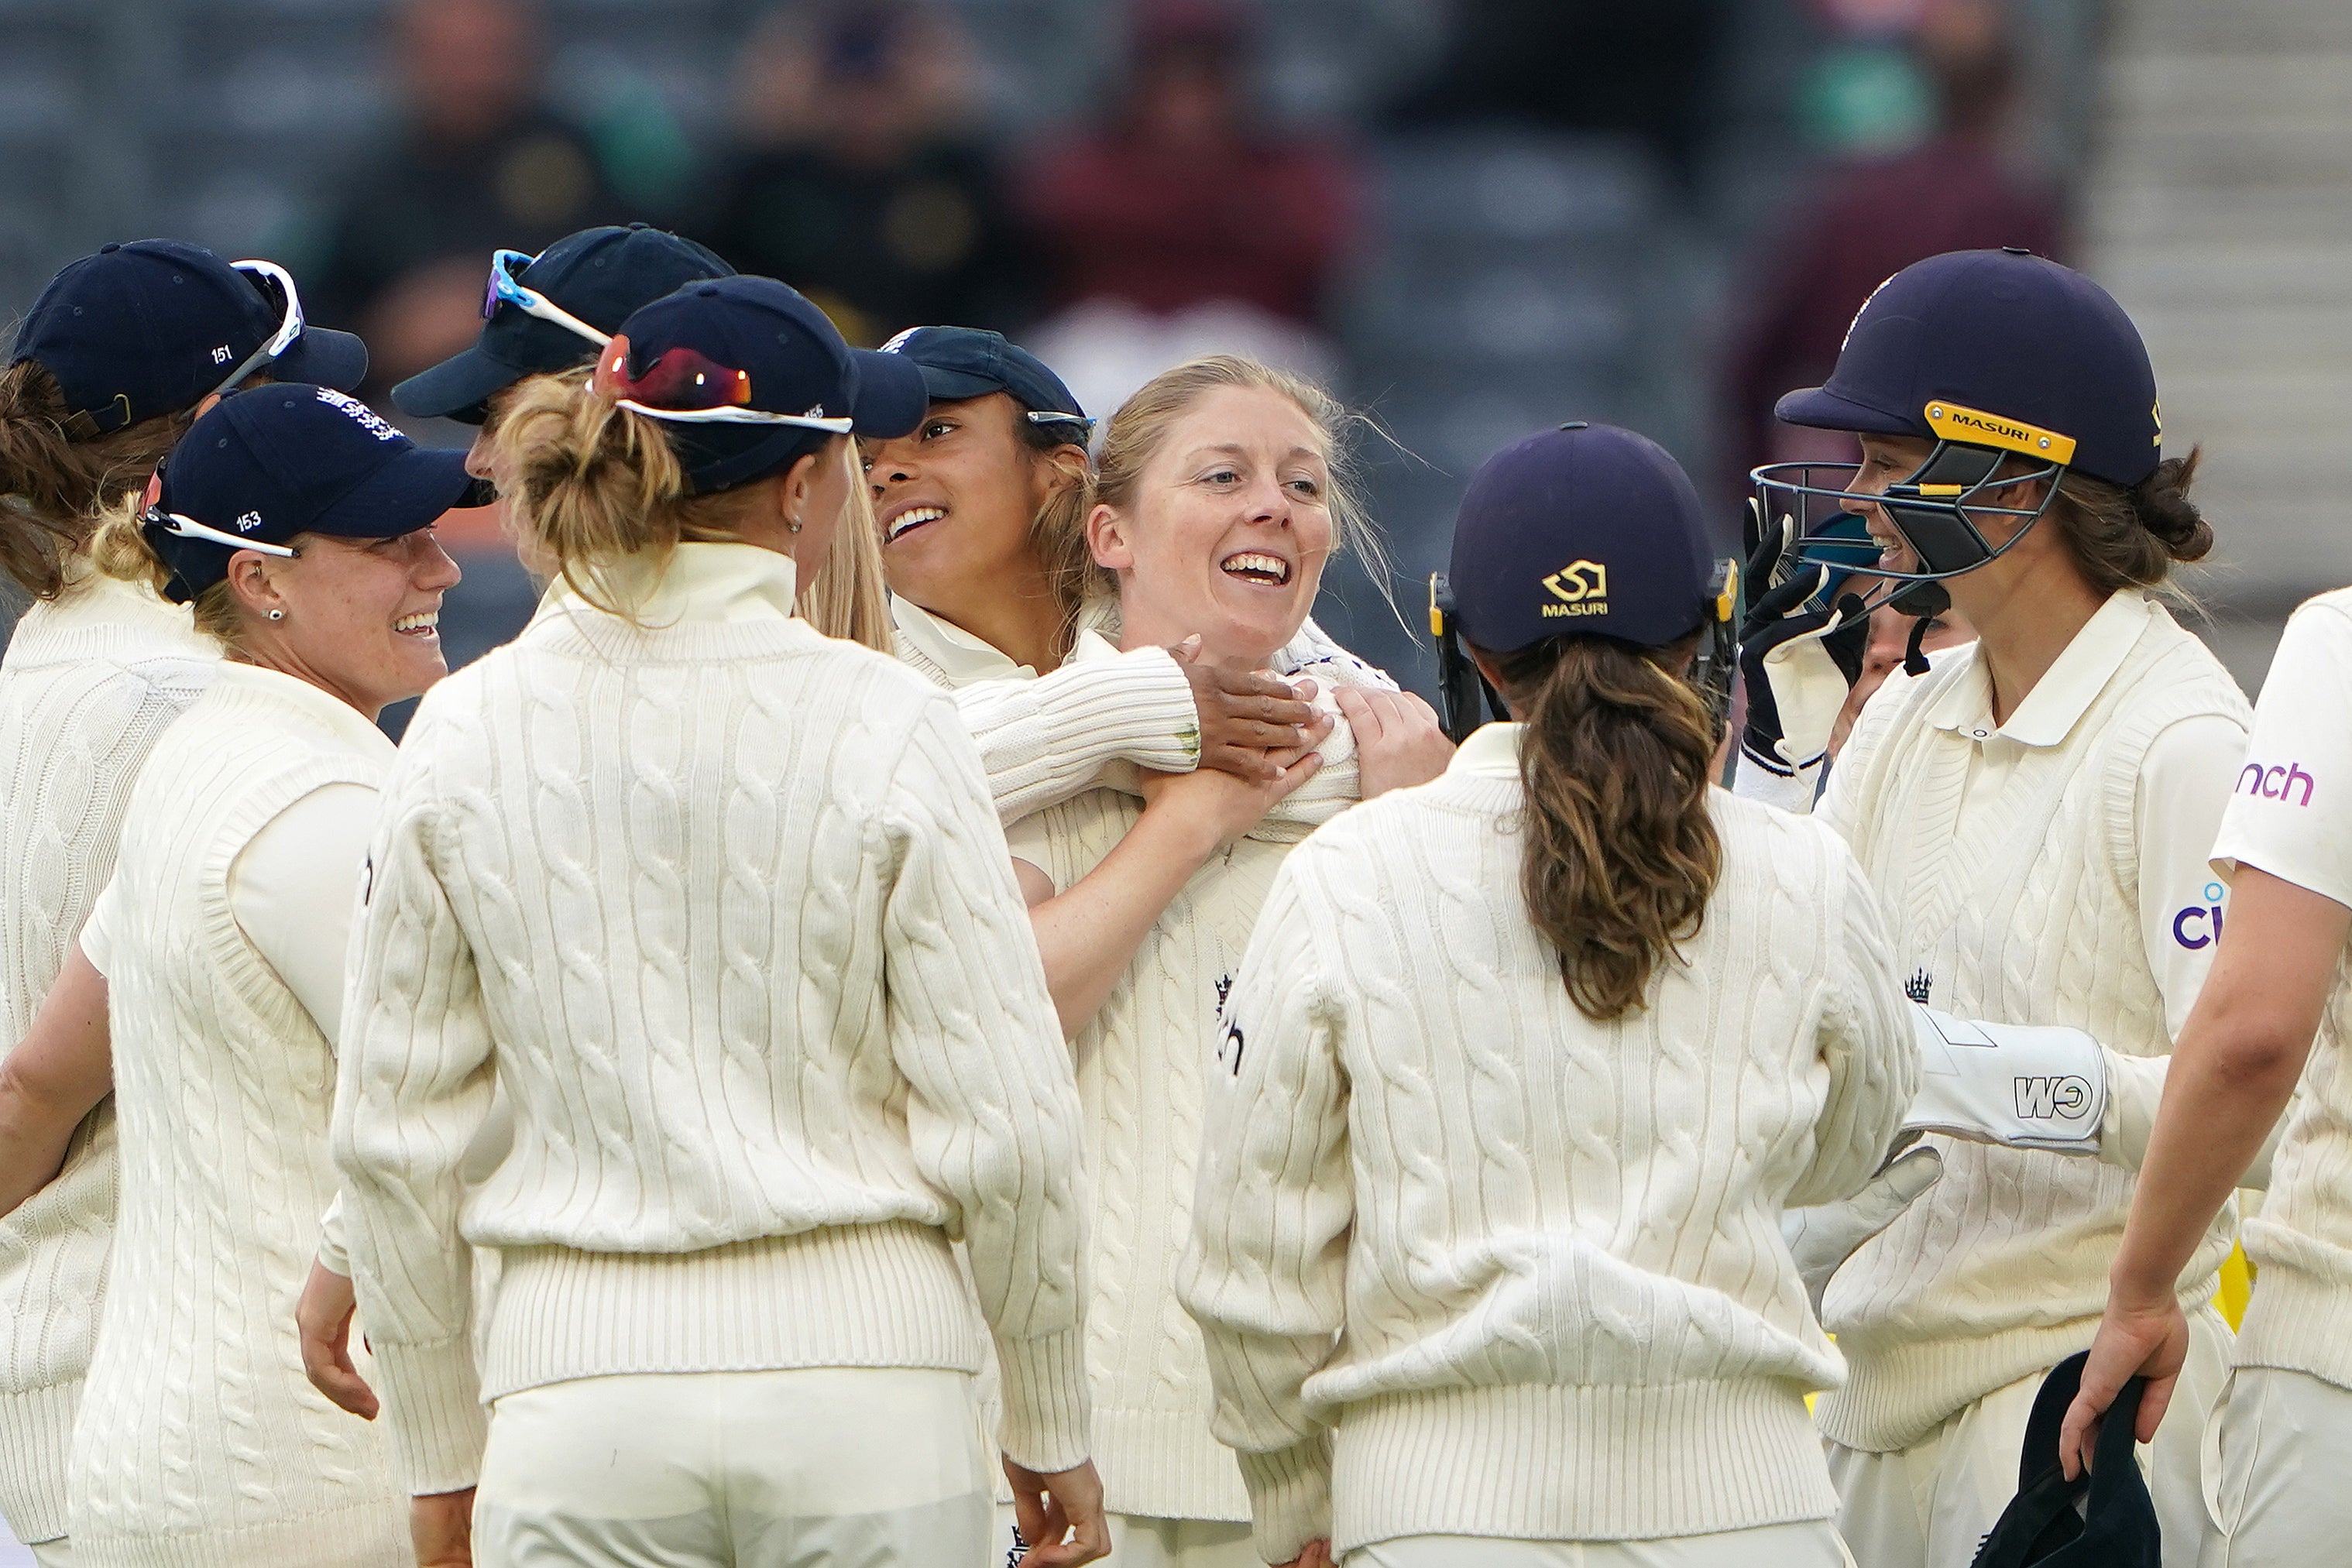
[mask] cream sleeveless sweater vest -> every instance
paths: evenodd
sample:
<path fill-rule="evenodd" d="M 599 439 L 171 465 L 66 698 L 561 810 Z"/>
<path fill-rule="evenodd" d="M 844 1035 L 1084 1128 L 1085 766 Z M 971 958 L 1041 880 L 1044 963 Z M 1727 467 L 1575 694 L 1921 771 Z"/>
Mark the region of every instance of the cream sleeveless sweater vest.
<path fill-rule="evenodd" d="M 219 663 L 217 649 L 194 632 L 188 613 L 131 584 L 83 574 L 58 600 L 35 603 L 19 621 L 0 665 L 0 1050 L 23 1038 L 113 868 L 125 809 L 140 768 L 164 729 L 198 696 Z M 106 1102 L 77 1131 L 59 1176 L 0 1224 L 0 1511 L 19 1538 L 37 1543 L 67 1531 L 66 1484 L 72 1426 L 104 1296 L 116 1201 L 114 1109 Z"/>
<path fill-rule="evenodd" d="M 2200 714 L 2250 720 L 2244 695 L 2201 643 L 2152 604 L 2122 664 L 2060 744 L 2034 748 L 2019 763 L 1987 831 L 1963 838 L 1954 831 L 1972 743 L 1926 720 L 1936 701 L 1973 669 L 1974 645 L 1953 651 L 1916 680 L 1895 675 L 1871 703 L 1844 754 L 1828 810 L 1856 852 L 1888 917 L 1899 962 L 1939 1007 L 1962 1017 L 2080 1028 L 2123 1056 L 2168 1054 L 2165 1008 L 2138 930 L 2135 792 L 2149 744 L 2168 727 Z M 1906 1448 L 1971 1401 L 2089 1346 L 2102 1311 L 2134 1184 L 2130 1174 L 2099 1161 L 1943 1139 L 1945 1176 L 1842 1270 L 1828 1291 L 1824 1316 L 1850 1365 L 1849 1383 L 1817 1405 L 1817 1423 L 1834 1442 L 1872 1452 Z M 2184 1274 L 2184 1303 L 2209 1300 L 2235 1229 L 2234 1210 L 2223 1211 Z"/>
<path fill-rule="evenodd" d="M 227 874 L 238 852 L 280 810 L 328 783 L 380 786 L 393 747 L 352 709 L 293 677 L 234 664 L 159 744 L 132 796 L 104 932 L 121 1160 L 121 1203 L 110 1287 L 75 1437 L 69 1511 L 77 1564 L 111 1568 L 240 1568 L 265 1563 L 399 1566 L 410 1560 L 405 1508 L 382 1429 L 333 1408 L 303 1376 L 293 1314 L 337 1181 L 327 1147 L 336 1068 L 331 1049 L 299 1002 L 243 936 L 229 907 Z"/>
<path fill-rule="evenodd" d="M 1072 1041 L 1092 1188 L 1086 1364 L 1094 1396 L 1093 1453 L 1111 1511 L 1149 1517 L 1247 1521 L 1250 1506 L 1233 1455 L 1210 1431 L 1213 1400 L 1201 1334 L 1176 1294 L 1177 1270 L 1191 1231 L 1195 1166 L 1202 1140 L 1202 1092 L 1221 1002 L 1245 950 L 1260 907 L 1290 846 L 1245 838 L 1211 859 L 1169 906 L 1093 1020 Z M 1113 789 L 1097 789 L 1039 814 L 1028 826 L 1049 862 L 1040 867 L 1065 890 L 1096 867 L 1140 816 L 1142 801 Z"/>

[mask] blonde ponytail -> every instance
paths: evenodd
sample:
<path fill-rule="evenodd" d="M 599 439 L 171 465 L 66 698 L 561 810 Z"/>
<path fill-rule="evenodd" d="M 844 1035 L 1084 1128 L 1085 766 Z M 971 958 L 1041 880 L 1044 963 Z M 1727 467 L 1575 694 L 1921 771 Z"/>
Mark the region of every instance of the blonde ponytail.
<path fill-rule="evenodd" d="M 93 566 L 103 575 L 150 589 L 159 597 L 165 597 L 173 577 L 173 570 L 152 547 L 141 518 L 144 509 L 141 492 L 126 491 L 100 512 L 87 548 Z M 236 647 L 241 634 L 239 612 L 227 580 L 222 580 L 197 595 L 192 605 L 195 629 L 229 648 Z"/>

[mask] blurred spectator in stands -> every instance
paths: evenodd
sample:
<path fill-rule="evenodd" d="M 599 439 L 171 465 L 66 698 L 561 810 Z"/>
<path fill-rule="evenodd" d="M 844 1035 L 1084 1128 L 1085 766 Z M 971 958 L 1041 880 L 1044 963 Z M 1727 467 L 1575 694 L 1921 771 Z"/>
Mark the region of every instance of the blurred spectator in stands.
<path fill-rule="evenodd" d="M 1028 335 L 1031 345 L 1061 372 L 1091 412 L 1108 413 L 1120 397 L 1178 359 L 1217 349 L 1248 353 L 1317 373 L 1332 361 L 1317 330 L 1325 296 L 1355 236 L 1358 175 L 1352 161 L 1333 143 L 1265 128 L 1252 110 L 1253 19 L 1236 0 L 1141 0 L 1132 15 L 1131 56 L 1122 99 L 1103 125 L 1073 140 L 1049 138 L 1024 172 L 1019 200 L 1045 254 L 1060 314 Z"/>
<path fill-rule="evenodd" d="M 1707 97 L 1719 40 L 1728 29 L 1727 0 L 1455 0 L 1446 46 L 1433 70 L 1394 107 L 1390 118 L 1400 126 L 1500 124 L 1629 133 L 1643 138 L 1686 177 L 1701 139 L 1712 125 Z"/>
<path fill-rule="evenodd" d="M 1936 128 L 1926 141 L 1892 154 L 1843 159 L 1826 170 L 1815 191 L 1764 229 L 1762 257 L 1734 277 L 1757 280 L 1728 359 L 1725 393 L 1740 487 L 1749 466 L 1771 461 L 1845 461 L 1853 456 L 1851 438 L 1781 424 L 1770 413 L 1780 394 L 1820 382 L 1831 369 L 1852 318 L 1877 285 L 1910 263 L 1944 251 L 2014 246 L 2063 259 L 2061 210 L 2055 191 L 2008 166 L 2002 141 L 2012 99 L 2016 60 L 1998 0 L 1927 0 L 1912 47 L 1933 88 L 1937 107 Z"/>
<path fill-rule="evenodd" d="M 1028 277 L 990 159 L 971 132 L 970 46 L 953 19 L 934 6 L 904 0 L 837 0 L 811 19 L 799 7 L 771 12 L 746 46 L 739 72 L 735 110 L 738 146 L 701 237 L 739 269 L 782 278 L 824 307 L 850 341 L 872 346 L 912 324 L 951 323 L 1001 328 L 1015 324 L 1027 309 Z"/>
<path fill-rule="evenodd" d="M 468 346 L 481 324 L 480 308 L 489 253 L 498 246 L 530 251 L 574 229 L 631 217 L 614 193 L 588 135 L 542 100 L 543 54 L 539 13 L 530 0 L 404 0 L 393 16 L 396 76 L 404 122 L 394 141 L 341 181 L 325 256 L 314 279 L 304 279 L 306 308 L 318 319 L 360 330 L 371 348 L 371 389 L 382 389 Z"/>

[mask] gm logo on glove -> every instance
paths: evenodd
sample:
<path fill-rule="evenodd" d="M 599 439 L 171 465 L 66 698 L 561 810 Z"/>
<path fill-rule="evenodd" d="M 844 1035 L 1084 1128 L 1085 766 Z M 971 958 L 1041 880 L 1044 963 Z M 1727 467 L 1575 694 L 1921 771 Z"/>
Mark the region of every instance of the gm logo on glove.
<path fill-rule="evenodd" d="M 2060 1076 L 2020 1076 L 2013 1079 L 2017 1115 L 2022 1120 L 2079 1122 L 2088 1113 L 2094 1098 L 2093 1085 L 2084 1077 L 2070 1074 Z"/>

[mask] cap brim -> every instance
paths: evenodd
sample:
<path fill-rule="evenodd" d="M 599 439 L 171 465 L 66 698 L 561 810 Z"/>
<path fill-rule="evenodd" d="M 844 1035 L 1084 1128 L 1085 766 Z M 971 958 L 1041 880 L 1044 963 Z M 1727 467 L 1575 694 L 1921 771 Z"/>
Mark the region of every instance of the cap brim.
<path fill-rule="evenodd" d="M 850 411 L 856 434 L 885 439 L 909 434 L 919 425 L 933 394 L 927 389 L 925 370 L 901 354 L 854 350 L 851 354 L 858 373 L 857 390 Z"/>
<path fill-rule="evenodd" d="M 352 488 L 310 523 L 308 531 L 349 538 L 392 538 L 429 526 L 449 509 L 483 505 L 488 499 L 484 487 L 466 469 L 467 452 L 461 449 L 413 448 L 399 455 Z"/>
<path fill-rule="evenodd" d="M 478 425 L 486 420 L 488 399 L 532 374 L 530 371 L 509 365 L 483 351 L 478 343 L 396 384 L 390 392 L 391 402 L 404 413 L 415 417 L 446 417 Z"/>
<path fill-rule="evenodd" d="M 307 382 L 345 392 L 356 392 L 366 377 L 370 359 L 364 342 L 353 334 L 307 325 L 299 337 L 269 367 L 270 378 L 282 382 Z"/>
<path fill-rule="evenodd" d="M 1930 434 L 1922 417 L 1894 414 L 1848 399 L 1825 386 L 1793 391 L 1782 396 L 1775 405 L 1775 414 L 1782 422 L 1806 427 L 1886 435 L 1927 435 Z"/>

